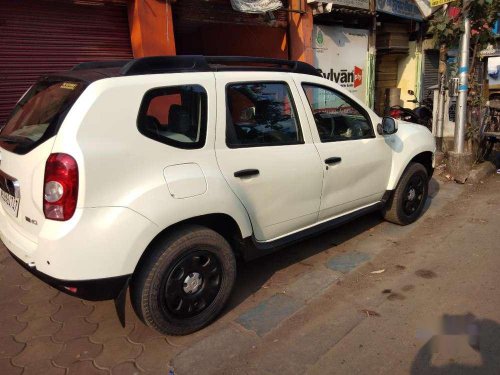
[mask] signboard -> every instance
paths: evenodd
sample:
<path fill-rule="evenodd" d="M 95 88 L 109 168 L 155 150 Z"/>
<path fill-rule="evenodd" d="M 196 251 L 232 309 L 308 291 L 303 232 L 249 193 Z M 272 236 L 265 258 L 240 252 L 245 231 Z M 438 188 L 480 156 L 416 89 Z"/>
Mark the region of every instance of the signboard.
<path fill-rule="evenodd" d="M 412 0 L 376 0 L 377 7 L 377 11 L 390 14 L 404 18 L 413 19 L 413 20 L 422 21 L 423 19 L 422 15 L 416 3 Z"/>
<path fill-rule="evenodd" d="M 490 86 L 491 89 L 492 86 L 499 87 L 500 87 L 500 57 L 490 57 L 488 60 L 488 82 Z"/>
<path fill-rule="evenodd" d="M 313 36 L 314 66 L 320 69 L 324 77 L 338 84 L 346 89 L 364 102 L 366 101 L 366 77 L 367 61 L 368 39 L 369 31 L 365 30 L 346 28 L 339 26 L 334 26 L 314 25 Z"/>
<path fill-rule="evenodd" d="M 449 3 L 455 0 L 430 0 L 430 3 L 432 7 L 435 7 L 446 4 L 447 3 Z"/>
<path fill-rule="evenodd" d="M 415 0 L 415 2 L 424 18 L 428 18 L 432 13 L 432 9 L 431 7 L 430 0 Z M 451 1 L 453 0 L 449 0 Z"/>

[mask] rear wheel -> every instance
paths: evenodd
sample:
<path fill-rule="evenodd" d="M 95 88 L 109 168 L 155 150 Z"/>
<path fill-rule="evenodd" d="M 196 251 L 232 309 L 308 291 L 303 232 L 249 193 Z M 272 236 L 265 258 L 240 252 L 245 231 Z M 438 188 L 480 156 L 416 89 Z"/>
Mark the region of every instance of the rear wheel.
<path fill-rule="evenodd" d="M 403 174 L 396 188 L 383 211 L 384 218 L 389 221 L 401 225 L 406 225 L 414 222 L 419 218 L 423 210 L 428 194 L 428 174 L 426 169 L 421 163 L 410 163 Z"/>
<path fill-rule="evenodd" d="M 215 319 L 224 306 L 228 299 L 233 286 L 236 274 L 236 265 L 234 255 L 227 241 L 217 233 L 209 229 L 198 226 L 187 226 L 157 242 L 146 260 L 142 263 L 133 280 L 131 291 L 131 298 L 133 306 L 138 316 L 148 325 L 165 334 L 178 335 L 189 334 L 202 328 Z"/>

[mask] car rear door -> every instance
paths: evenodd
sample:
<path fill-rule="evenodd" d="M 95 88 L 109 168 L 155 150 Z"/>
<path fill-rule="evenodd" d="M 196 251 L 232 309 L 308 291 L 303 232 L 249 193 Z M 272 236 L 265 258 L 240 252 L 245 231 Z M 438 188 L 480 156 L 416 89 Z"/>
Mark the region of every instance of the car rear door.
<path fill-rule="evenodd" d="M 216 77 L 216 86 L 218 99 L 216 145 L 216 153 L 219 166 L 228 184 L 244 205 L 251 220 L 255 238 L 259 241 L 266 241 L 280 237 L 315 223 L 320 205 L 323 176 L 323 166 L 313 142 L 305 113 L 295 85 L 289 74 L 272 72 L 217 72 Z"/>
<path fill-rule="evenodd" d="M 322 161 L 325 171 L 319 220 L 322 221 L 379 202 L 382 198 L 387 186 L 391 168 L 392 156 L 391 150 L 383 136 L 378 135 L 375 128 L 380 118 L 346 91 L 320 78 L 295 75 L 298 89 L 305 105 L 314 140 Z"/>

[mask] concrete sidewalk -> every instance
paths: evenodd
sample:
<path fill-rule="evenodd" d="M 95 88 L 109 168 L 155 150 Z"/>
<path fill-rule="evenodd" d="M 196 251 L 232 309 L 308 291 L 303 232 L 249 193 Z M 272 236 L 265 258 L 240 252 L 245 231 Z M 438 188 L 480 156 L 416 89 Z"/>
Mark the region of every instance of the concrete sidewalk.
<path fill-rule="evenodd" d="M 412 226 L 400 227 L 383 221 L 375 214 L 350 223 L 335 231 L 285 249 L 268 257 L 240 266 L 236 289 L 228 307 L 220 319 L 202 331 L 186 337 L 164 337 L 144 326 L 135 316 L 129 303 L 127 307 L 127 326 L 123 329 L 117 320 L 112 302 L 84 302 L 58 292 L 35 279 L 12 260 L 4 248 L 0 248 L 0 374 L 72 374 L 139 373 L 166 374 L 170 368 L 177 374 L 212 373 L 365 373 L 369 368 L 371 373 L 408 373 L 419 349 L 423 347 L 433 330 L 419 323 L 419 317 L 440 319 L 444 313 L 459 314 L 471 311 L 481 320 L 500 321 L 498 302 L 491 297 L 500 284 L 493 271 L 500 266 L 500 255 L 493 252 L 500 238 L 497 228 L 500 178 L 494 176 L 476 192 L 472 187 L 432 180 L 431 197 L 424 217 Z M 470 303 L 477 280 L 483 280 L 481 293 Z M 370 272 L 383 269 L 384 273 L 374 274 Z"/>

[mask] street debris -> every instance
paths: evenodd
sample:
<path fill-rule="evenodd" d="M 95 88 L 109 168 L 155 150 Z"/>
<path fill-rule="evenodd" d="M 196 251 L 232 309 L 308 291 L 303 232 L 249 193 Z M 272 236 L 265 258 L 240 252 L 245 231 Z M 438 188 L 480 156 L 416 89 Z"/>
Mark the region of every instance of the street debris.
<path fill-rule="evenodd" d="M 417 276 L 428 279 L 434 278 L 437 276 L 436 273 L 430 270 L 420 269 L 422 270 L 417 270 L 415 273 Z"/>
<path fill-rule="evenodd" d="M 390 289 L 385 289 L 381 292 L 384 294 L 389 294 L 393 291 Z"/>
<path fill-rule="evenodd" d="M 488 223 L 488 221 L 483 219 L 473 218 L 469 218 L 467 221 L 471 223 L 477 223 L 484 224 Z"/>
<path fill-rule="evenodd" d="M 406 266 L 400 265 L 399 264 L 395 266 L 396 269 L 401 270 L 405 270 L 406 268 Z"/>
<path fill-rule="evenodd" d="M 397 293 L 391 293 L 387 298 L 387 299 L 392 301 L 395 300 L 404 300 L 406 297 L 404 295 Z"/>
<path fill-rule="evenodd" d="M 412 290 L 416 288 L 414 287 L 416 286 L 409 284 L 407 285 L 406 285 L 402 287 L 402 291 L 407 292 Z"/>
<path fill-rule="evenodd" d="M 360 312 L 367 315 L 367 317 L 380 317 L 380 314 L 375 311 L 366 309 L 361 309 Z"/>
<path fill-rule="evenodd" d="M 370 272 L 372 274 L 380 274 L 386 271 L 384 270 L 386 269 L 382 269 L 378 270 Z"/>

